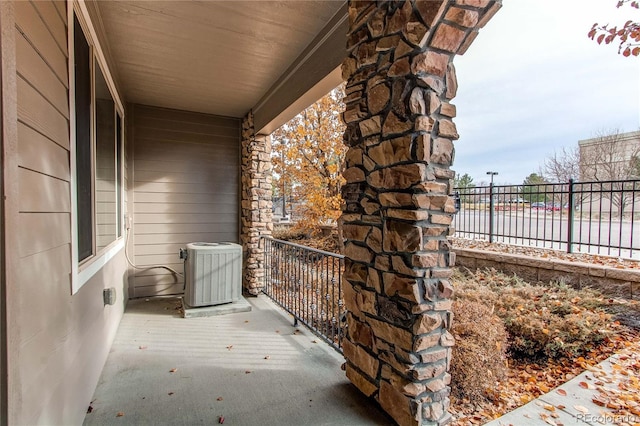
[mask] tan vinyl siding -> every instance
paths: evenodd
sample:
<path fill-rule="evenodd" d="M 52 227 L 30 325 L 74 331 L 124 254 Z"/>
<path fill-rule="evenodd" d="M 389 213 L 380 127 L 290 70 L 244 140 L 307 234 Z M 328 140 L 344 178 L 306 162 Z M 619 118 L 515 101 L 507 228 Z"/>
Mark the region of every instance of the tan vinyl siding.
<path fill-rule="evenodd" d="M 15 9 L 16 26 L 19 32 L 25 34 L 29 42 L 48 65 L 50 69 L 57 77 L 62 82 L 68 86 L 66 43 L 61 47 L 56 41 L 47 25 L 55 28 L 54 24 L 43 21 L 33 3 L 29 1 L 14 1 Z M 64 34 L 59 34 L 57 38 L 64 37 L 65 43 L 67 38 L 66 31 L 66 14 L 65 12 L 64 30 Z M 56 17 L 49 17 L 55 19 L 62 19 L 59 15 Z"/>
<path fill-rule="evenodd" d="M 70 181 L 69 151 L 49 139 L 31 128 L 22 123 L 18 123 L 18 138 L 21 142 L 18 146 L 19 164 L 24 168 L 40 172 L 40 173 L 66 181 Z"/>
<path fill-rule="evenodd" d="M 11 183 L 17 188 L 16 217 L 17 229 L 12 229 L 17 259 L 14 274 L 15 280 L 9 289 L 11 304 L 8 335 L 9 424 L 81 424 L 85 415 L 124 308 L 126 264 L 122 251 L 97 272 L 75 295 L 71 295 L 72 254 L 71 235 L 71 177 L 68 91 L 67 22 L 66 2 L 17 1 L 12 4 L 15 20 L 15 40 L 17 116 L 16 130 L 17 136 L 15 157 L 3 159 L 18 168 Z M 116 306 L 103 306 L 102 292 L 105 287 L 116 287 L 118 299 Z"/>
<path fill-rule="evenodd" d="M 134 219 L 132 252 L 136 266 L 167 265 L 182 273 L 183 266 L 178 256 L 178 250 L 189 242 L 198 241 L 225 241 L 238 242 L 239 198 L 239 120 L 208 115 L 135 105 L 131 115 L 134 138 L 131 158 Z M 141 297 L 153 295 L 182 293 L 183 280 L 163 269 L 137 270 L 135 276 L 130 278 L 130 297 Z"/>
<path fill-rule="evenodd" d="M 24 79 L 20 77 L 17 80 L 19 100 L 18 98 L 18 115 L 19 121 L 46 136 L 56 143 L 66 148 L 69 146 L 69 122 L 64 113 L 57 111 L 44 95 L 40 93 Z"/>

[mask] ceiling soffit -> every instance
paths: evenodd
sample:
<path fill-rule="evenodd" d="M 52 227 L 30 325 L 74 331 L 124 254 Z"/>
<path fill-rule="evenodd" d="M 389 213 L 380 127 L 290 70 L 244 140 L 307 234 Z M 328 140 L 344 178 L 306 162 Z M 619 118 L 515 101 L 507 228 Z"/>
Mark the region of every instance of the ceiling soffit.
<path fill-rule="evenodd" d="M 108 41 L 109 54 L 113 61 L 125 99 L 129 102 L 242 118 L 253 107 L 262 126 L 271 121 L 292 103 L 308 92 L 340 64 L 345 55 L 346 6 L 344 1 L 119 1 L 97 1 L 102 28 Z"/>

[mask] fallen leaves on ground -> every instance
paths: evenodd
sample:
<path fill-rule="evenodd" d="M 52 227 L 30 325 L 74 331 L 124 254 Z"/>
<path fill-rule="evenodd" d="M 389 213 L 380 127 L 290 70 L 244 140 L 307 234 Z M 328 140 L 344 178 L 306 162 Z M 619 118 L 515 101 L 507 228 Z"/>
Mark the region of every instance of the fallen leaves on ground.
<path fill-rule="evenodd" d="M 124 412 L 117 412 L 116 417 L 123 417 L 125 415 Z"/>
<path fill-rule="evenodd" d="M 177 372 L 177 368 L 173 368 L 169 370 L 170 373 L 174 373 Z"/>
<path fill-rule="evenodd" d="M 591 401 L 595 404 L 612 410 L 613 415 L 623 418 L 637 418 L 640 414 L 640 345 L 636 345 L 630 344 L 616 357 L 610 360 L 612 365 L 611 371 L 606 371 L 602 369 L 595 369 L 592 373 L 594 380 L 595 378 L 594 387 L 597 393 Z"/>
<path fill-rule="evenodd" d="M 592 350 L 587 356 L 548 362 L 543 364 L 531 363 L 510 363 L 507 379 L 490 391 L 491 401 L 481 404 L 463 400 L 453 400 L 449 411 L 453 414 L 455 420 L 450 424 L 454 426 L 480 425 L 499 417 L 535 399 L 584 372 L 589 370 L 592 381 L 581 381 L 578 386 L 595 391 L 593 403 L 612 410 L 614 415 L 640 415 L 640 337 L 637 333 L 627 332 L 616 338 L 609 339 L 601 346 Z M 557 406 L 552 409 L 543 404 L 540 408 L 541 418 L 548 424 L 559 425 L 553 416 L 555 409 L 565 408 Z M 562 396 L 567 396 L 567 405 L 585 414 L 590 411 L 578 401 L 572 401 L 564 389 L 556 389 L 556 393 Z M 598 368 L 598 364 L 616 353 L 620 354 L 611 360 L 614 364 L 610 375 Z"/>

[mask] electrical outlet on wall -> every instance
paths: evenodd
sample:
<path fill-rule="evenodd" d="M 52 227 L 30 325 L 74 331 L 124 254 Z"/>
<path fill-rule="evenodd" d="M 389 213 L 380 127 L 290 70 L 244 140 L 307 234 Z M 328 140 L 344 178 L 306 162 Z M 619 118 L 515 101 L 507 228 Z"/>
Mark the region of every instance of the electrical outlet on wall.
<path fill-rule="evenodd" d="M 105 306 L 110 305 L 114 305 L 116 302 L 116 290 L 113 286 L 109 288 L 103 289 L 103 301 Z"/>

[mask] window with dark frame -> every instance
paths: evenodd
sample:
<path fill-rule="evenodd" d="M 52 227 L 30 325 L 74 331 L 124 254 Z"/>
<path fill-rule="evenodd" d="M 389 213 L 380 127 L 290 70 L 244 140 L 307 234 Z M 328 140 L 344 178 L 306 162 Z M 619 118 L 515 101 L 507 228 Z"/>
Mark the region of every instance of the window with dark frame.
<path fill-rule="evenodd" d="M 82 261 L 93 255 L 93 212 L 92 167 L 91 118 L 91 49 L 78 20 L 74 15 L 74 66 L 75 88 L 75 126 L 76 186 L 77 208 L 77 243 L 78 261 Z"/>
<path fill-rule="evenodd" d="M 122 236 L 123 213 L 122 198 L 122 157 L 123 153 L 122 120 L 102 68 L 94 54 L 90 43 L 78 18 L 74 15 L 74 59 L 75 145 L 76 209 L 77 251 L 79 263 L 99 254 Z"/>

